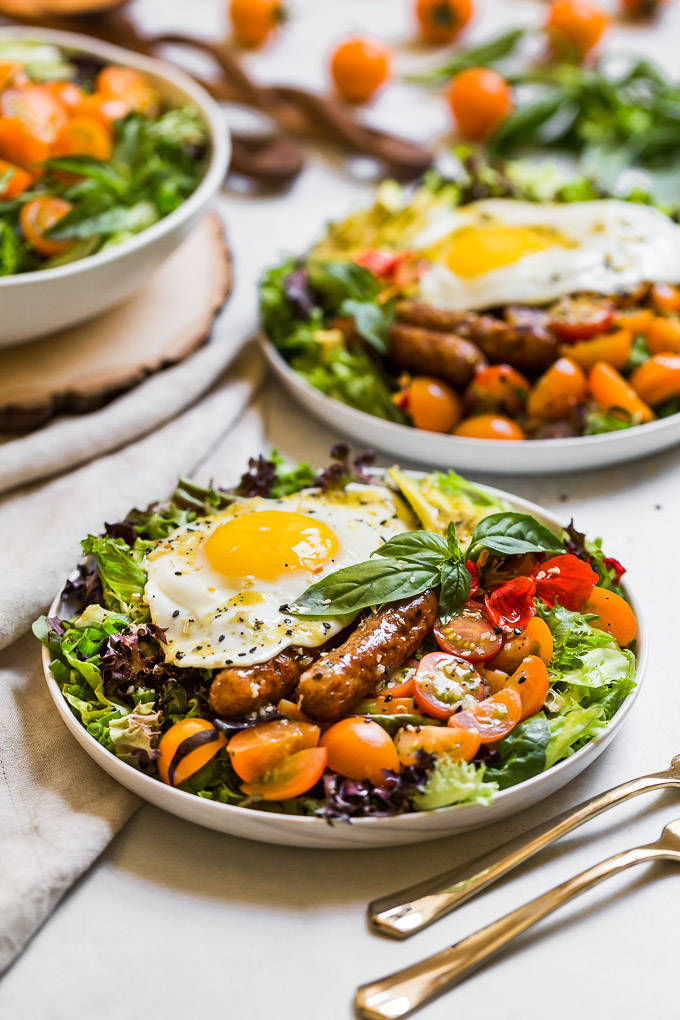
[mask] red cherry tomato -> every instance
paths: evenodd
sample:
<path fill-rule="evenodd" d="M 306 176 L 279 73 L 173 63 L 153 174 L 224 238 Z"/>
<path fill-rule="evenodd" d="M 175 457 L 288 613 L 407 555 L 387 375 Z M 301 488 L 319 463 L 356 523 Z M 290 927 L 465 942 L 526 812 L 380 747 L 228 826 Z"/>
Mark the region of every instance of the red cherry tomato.
<path fill-rule="evenodd" d="M 561 339 L 568 342 L 574 342 L 602 335 L 610 329 L 614 321 L 614 306 L 608 299 L 584 297 L 564 297 L 551 309 L 549 323 L 550 329 Z"/>
<path fill-rule="evenodd" d="M 415 674 L 419 664 L 417 659 L 409 659 L 399 670 L 395 671 L 379 689 L 376 693 L 380 696 L 390 695 L 395 698 L 408 698 L 413 696 L 413 687 Z"/>
<path fill-rule="evenodd" d="M 446 625 L 442 624 L 438 619 L 433 629 L 436 640 L 442 650 L 471 662 L 480 662 L 490 659 L 500 651 L 503 641 L 502 633 L 498 633 L 483 607 L 474 601 L 469 601 Z"/>
<path fill-rule="evenodd" d="M 490 744 L 499 741 L 513 729 L 522 718 L 522 701 L 517 691 L 511 688 L 506 688 L 485 699 L 472 708 L 459 713 L 448 722 L 451 726 L 476 730 L 480 735 L 482 744 Z"/>
<path fill-rule="evenodd" d="M 484 681 L 472 665 L 459 657 L 442 652 L 433 652 L 423 657 L 417 671 L 414 684 L 414 695 L 416 703 L 423 713 L 438 719 L 446 720 L 464 706 L 473 701 L 482 699 L 486 692 Z"/>

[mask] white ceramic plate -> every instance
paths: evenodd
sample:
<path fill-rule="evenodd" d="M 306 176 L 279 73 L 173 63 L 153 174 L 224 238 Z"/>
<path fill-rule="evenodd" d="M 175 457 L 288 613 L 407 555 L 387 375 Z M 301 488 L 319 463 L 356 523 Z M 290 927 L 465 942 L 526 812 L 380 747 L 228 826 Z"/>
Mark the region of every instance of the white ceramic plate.
<path fill-rule="evenodd" d="M 537 441 L 503 441 L 466 438 L 425 431 L 385 420 L 355 409 L 320 392 L 294 372 L 269 340 L 261 338 L 262 347 L 270 365 L 289 393 L 312 414 L 334 430 L 340 432 L 363 447 L 369 446 L 389 454 L 401 462 L 405 460 L 438 468 L 452 468 L 461 472 L 482 472 L 514 475 L 551 474 L 600 468 L 644 457 L 680 443 L 680 413 L 645 425 L 609 434 Z"/>
<path fill-rule="evenodd" d="M 479 827 L 512 815 L 550 795 L 571 780 L 595 760 L 619 731 L 640 689 L 646 664 L 647 644 L 640 607 L 627 586 L 626 592 L 638 620 L 638 636 L 636 686 L 625 700 L 604 732 L 577 752 L 545 772 L 498 794 L 491 806 L 465 805 L 387 818 L 365 818 L 331 824 L 321 819 L 278 814 L 212 802 L 169 786 L 144 774 L 117 758 L 92 737 L 72 713 L 49 669 L 50 657 L 47 648 L 43 648 L 43 666 L 48 687 L 61 717 L 79 744 L 108 774 L 143 799 L 182 818 L 221 832 L 265 842 L 306 847 L 341 848 L 373 847 L 414 843 L 442 837 L 454 832 Z M 563 528 L 562 522 L 539 506 L 497 489 L 485 486 L 487 491 L 509 503 L 513 509 L 531 514 L 548 526 Z M 59 599 L 57 595 L 47 615 L 58 615 Z"/>

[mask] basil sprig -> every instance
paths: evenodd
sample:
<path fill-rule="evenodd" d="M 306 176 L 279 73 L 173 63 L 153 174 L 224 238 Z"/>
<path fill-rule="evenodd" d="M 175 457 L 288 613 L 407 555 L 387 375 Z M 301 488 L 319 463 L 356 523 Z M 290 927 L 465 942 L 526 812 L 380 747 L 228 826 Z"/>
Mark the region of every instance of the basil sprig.
<path fill-rule="evenodd" d="M 331 618 L 355 613 L 363 609 L 398 601 L 417 595 L 431 588 L 440 588 L 440 618 L 445 625 L 468 599 L 471 588 L 471 576 L 466 566 L 468 560 L 475 561 L 483 550 L 503 555 L 515 555 L 533 552 L 558 552 L 564 549 L 562 540 L 530 515 L 511 512 L 500 512 L 485 518 L 476 526 L 466 552 L 460 549 L 453 524 L 449 525 L 446 536 L 424 530 L 409 532 L 392 537 L 373 553 L 371 559 L 336 571 L 308 588 L 290 609 L 293 615 L 309 618 Z"/>

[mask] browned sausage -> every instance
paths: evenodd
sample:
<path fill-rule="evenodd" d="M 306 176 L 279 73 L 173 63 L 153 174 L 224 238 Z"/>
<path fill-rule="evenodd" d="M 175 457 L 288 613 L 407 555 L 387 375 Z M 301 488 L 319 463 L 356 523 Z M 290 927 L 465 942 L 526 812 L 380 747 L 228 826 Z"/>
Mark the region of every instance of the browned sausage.
<path fill-rule="evenodd" d="M 389 330 L 389 359 L 395 366 L 421 374 L 437 376 L 457 386 L 465 386 L 484 363 L 484 359 L 478 347 L 470 341 L 452 333 L 446 333 L 395 322 Z"/>
<path fill-rule="evenodd" d="M 432 589 L 419 595 L 385 607 L 362 621 L 348 639 L 338 648 L 325 654 L 301 676 L 298 688 L 298 702 L 303 712 L 314 719 L 325 722 L 336 721 L 361 701 L 388 673 L 397 668 L 416 651 L 435 622 L 438 611 L 438 594 Z"/>
<path fill-rule="evenodd" d="M 319 654 L 318 650 L 292 647 L 285 649 L 271 659 L 263 663 L 250 666 L 225 668 L 215 675 L 210 688 L 209 699 L 212 708 L 220 715 L 228 718 L 243 716 L 255 710 L 261 705 L 268 702 L 275 703 L 289 694 L 295 687 L 300 676 L 310 665 Z"/>

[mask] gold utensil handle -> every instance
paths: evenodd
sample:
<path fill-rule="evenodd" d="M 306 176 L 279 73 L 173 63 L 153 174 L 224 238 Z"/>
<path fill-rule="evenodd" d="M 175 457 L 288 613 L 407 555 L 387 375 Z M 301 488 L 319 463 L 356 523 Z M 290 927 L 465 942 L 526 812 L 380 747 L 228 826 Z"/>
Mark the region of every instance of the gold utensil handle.
<path fill-rule="evenodd" d="M 398 938 L 406 938 L 433 923 L 565 834 L 613 806 L 641 793 L 671 785 L 680 785 L 680 777 L 671 770 L 638 778 L 614 788 L 554 817 L 496 849 L 459 867 L 392 894 L 377 899 L 368 904 L 367 915 L 369 926 L 377 933 Z"/>
<path fill-rule="evenodd" d="M 454 986 L 519 935 L 571 899 L 609 877 L 639 863 L 664 857 L 664 852 L 658 844 L 625 851 L 581 873 L 452 946 L 413 965 L 373 983 L 360 986 L 355 997 L 355 1013 L 363 1020 L 393 1020 L 407 1016 Z"/>

